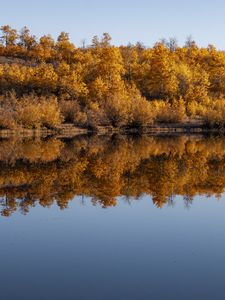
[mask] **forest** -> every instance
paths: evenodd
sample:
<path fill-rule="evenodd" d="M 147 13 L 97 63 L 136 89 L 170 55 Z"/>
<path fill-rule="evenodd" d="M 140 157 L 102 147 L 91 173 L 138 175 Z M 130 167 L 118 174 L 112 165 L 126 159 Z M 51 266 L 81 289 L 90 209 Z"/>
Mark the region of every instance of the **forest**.
<path fill-rule="evenodd" d="M 143 195 L 148 195 L 148 201 L 152 201 L 157 207 L 161 208 L 166 205 L 174 205 L 176 201 L 182 201 L 175 198 L 177 195 L 182 196 L 186 208 L 190 207 L 196 195 L 215 196 L 220 199 L 224 191 L 225 185 L 225 137 L 196 138 L 183 136 L 173 138 L 169 137 L 131 136 L 114 135 L 110 137 L 109 135 L 104 136 L 93 135 L 89 136 L 79 136 L 73 139 L 64 140 L 55 138 L 47 139 L 38 138 L 34 140 L 29 138 L 21 139 L 0 139 L 0 212 L 2 216 L 11 216 L 16 210 L 26 215 L 34 206 L 50 207 L 57 204 L 61 210 L 67 208 L 71 201 L 78 201 L 77 196 L 82 196 L 88 201 L 92 201 L 93 205 L 99 205 L 105 208 L 117 206 L 121 200 L 129 202 L 140 200 Z"/>
<path fill-rule="evenodd" d="M 49 34 L 37 39 L 26 26 L 19 31 L 5 24 L 1 28 L 0 49 L 0 129 L 31 128 L 56 128 L 62 124 L 69 123 L 79 127 L 95 129 L 99 126 L 138 128 L 160 123 L 180 123 L 199 119 L 207 128 L 225 128 L 225 51 L 217 50 L 212 44 L 205 48 L 199 47 L 190 37 L 182 47 L 178 46 L 176 39 L 161 40 L 152 47 L 146 47 L 140 43 L 117 46 L 112 45 L 110 34 L 104 33 L 102 37 L 94 36 L 90 45 L 75 46 L 71 41 L 68 33 L 62 31 L 55 41 Z"/>

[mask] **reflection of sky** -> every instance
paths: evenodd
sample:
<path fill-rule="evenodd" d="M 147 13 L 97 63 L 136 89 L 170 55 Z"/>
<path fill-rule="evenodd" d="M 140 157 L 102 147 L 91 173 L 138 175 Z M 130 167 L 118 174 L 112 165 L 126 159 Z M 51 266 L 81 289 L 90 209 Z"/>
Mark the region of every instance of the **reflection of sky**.
<path fill-rule="evenodd" d="M 162 37 L 176 36 L 182 45 L 187 35 L 191 34 L 197 41 L 201 45 L 205 46 L 209 43 L 213 43 L 220 48 L 225 48 L 224 32 L 225 22 L 224 14 L 225 8 L 225 0 L 219 0 L 209 1 L 197 0 L 182 1 L 176 0 L 160 0 L 156 1 L 150 0 L 141 0 L 137 1 L 119 0 L 110 1 L 100 0 L 74 0 L 66 0 L 62 1 L 44 0 L 35 1 L 21 0 L 13 0 L 9 1 L 1 1 L 1 24 L 10 24 L 18 29 L 25 25 L 29 26 L 34 34 L 39 36 L 50 32 L 55 38 L 59 32 L 63 30 L 71 33 L 71 38 L 76 44 L 80 44 L 81 40 L 85 38 L 89 41 L 95 35 L 99 35 L 104 32 L 108 32 L 112 35 L 114 42 L 118 44 L 130 42 L 142 41 L 147 45 L 151 45 Z"/>
<path fill-rule="evenodd" d="M 17 212 L 9 218 L 0 218 L 1 256 L 0 283 L 2 299 L 103 299 L 213 299 L 224 299 L 225 269 L 225 195 L 219 201 L 214 197 L 195 197 L 190 209 L 185 209 L 181 198 L 175 199 L 176 204 L 172 207 L 165 206 L 161 209 L 156 208 L 148 196 L 139 201 L 132 201 L 130 206 L 121 199 L 117 207 L 105 209 L 92 206 L 89 200 L 85 200 L 85 205 L 81 205 L 81 201 L 77 198 L 69 204 L 69 208 L 63 211 L 53 206 L 49 209 L 39 207 L 33 208 L 26 217 Z"/>

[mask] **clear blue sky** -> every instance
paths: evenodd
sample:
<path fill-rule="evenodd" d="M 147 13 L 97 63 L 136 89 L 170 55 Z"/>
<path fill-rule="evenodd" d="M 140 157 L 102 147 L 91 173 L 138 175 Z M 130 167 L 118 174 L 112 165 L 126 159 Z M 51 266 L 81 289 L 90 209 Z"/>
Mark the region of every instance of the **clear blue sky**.
<path fill-rule="evenodd" d="M 113 44 L 126 44 L 130 42 L 134 43 L 138 41 L 142 41 L 146 45 L 150 46 L 161 38 L 176 37 L 181 45 L 183 44 L 187 36 L 191 35 L 201 47 L 211 43 L 221 49 L 225 49 L 225 0 L 191 0 L 187 1 L 173 0 L 135 0 L 113 0 L 109 1 L 105 0 L 66 0 L 62 1 L 44 0 L 35 1 L 21 0 L 12 0 L 10 1 L 2 1 L 0 11 L 0 19 L 1 25 L 8 24 L 18 29 L 25 25 L 29 27 L 34 34 L 39 37 L 44 34 L 50 33 L 55 38 L 60 31 L 69 32 L 71 39 L 76 45 L 80 45 L 82 39 L 86 39 L 88 44 L 94 35 L 100 35 L 104 32 L 109 32 L 113 39 Z"/>

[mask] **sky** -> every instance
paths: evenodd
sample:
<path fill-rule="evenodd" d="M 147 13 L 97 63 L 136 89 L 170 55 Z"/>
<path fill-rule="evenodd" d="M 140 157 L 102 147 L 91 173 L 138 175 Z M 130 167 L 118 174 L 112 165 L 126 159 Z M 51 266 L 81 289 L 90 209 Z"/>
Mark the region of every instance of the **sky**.
<path fill-rule="evenodd" d="M 84 39 L 86 44 L 90 44 L 91 38 L 95 35 L 101 36 L 103 32 L 108 32 L 112 37 L 112 41 L 114 45 L 142 42 L 147 46 L 151 46 L 162 38 L 176 37 L 180 45 L 183 45 L 187 37 L 191 35 L 198 45 L 204 47 L 209 44 L 213 44 L 220 49 L 225 49 L 225 0 L 191 0 L 187 1 L 175 0 L 165 1 L 167 0 L 110 0 L 112 1 L 102 0 L 66 0 L 62 1 L 44 0 L 35 1 L 25 0 L 12 0 L 10 1 L 1 1 L 0 18 L 0 25 L 9 25 L 19 30 L 25 25 L 29 27 L 32 33 L 38 37 L 50 33 L 55 39 L 61 31 L 65 31 L 69 33 L 72 41 L 79 47 Z"/>

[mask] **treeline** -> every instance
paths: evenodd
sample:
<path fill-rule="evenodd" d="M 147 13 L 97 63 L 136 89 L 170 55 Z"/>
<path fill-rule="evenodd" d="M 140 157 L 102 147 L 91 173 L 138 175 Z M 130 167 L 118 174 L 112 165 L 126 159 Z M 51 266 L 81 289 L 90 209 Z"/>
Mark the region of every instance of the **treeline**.
<path fill-rule="evenodd" d="M 70 202 L 78 195 L 90 197 L 93 204 L 98 204 L 105 208 L 117 205 L 118 197 L 122 197 L 128 201 L 137 200 L 144 194 L 149 195 L 156 206 L 161 207 L 169 203 L 173 204 L 176 195 L 182 195 L 186 205 L 191 205 L 195 195 L 215 195 L 220 198 L 225 188 L 225 138 L 190 139 L 186 137 L 168 138 L 155 138 L 145 136 L 141 138 L 124 137 L 118 136 L 104 138 L 104 137 L 95 136 L 89 138 L 79 137 L 72 140 L 44 139 L 6 140 L 0 141 L 0 210 L 3 216 L 8 216 L 18 209 L 25 214 L 33 207 L 38 204 L 44 207 L 49 207 L 56 204 L 62 209 L 66 208 Z"/>
<path fill-rule="evenodd" d="M 48 34 L 38 39 L 30 33 L 29 29 L 25 27 L 19 32 L 9 26 L 2 26 L 0 44 L 0 128 L 14 128 L 19 125 L 29 128 L 45 126 L 54 127 L 64 123 L 71 123 L 83 127 L 111 126 L 116 127 L 126 126 L 131 127 L 142 127 L 157 122 L 182 122 L 192 119 L 200 119 L 208 126 L 224 127 L 225 123 L 225 52 L 217 50 L 214 46 L 210 45 L 206 48 L 199 48 L 194 41 L 188 40 L 184 47 L 179 47 L 174 40 L 157 42 L 152 48 L 147 48 L 140 44 L 116 47 L 111 44 L 111 37 L 106 32 L 102 38 L 94 37 L 90 46 L 77 47 L 70 41 L 68 33 L 61 32 L 56 41 Z"/>

